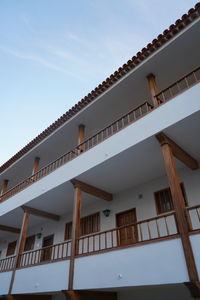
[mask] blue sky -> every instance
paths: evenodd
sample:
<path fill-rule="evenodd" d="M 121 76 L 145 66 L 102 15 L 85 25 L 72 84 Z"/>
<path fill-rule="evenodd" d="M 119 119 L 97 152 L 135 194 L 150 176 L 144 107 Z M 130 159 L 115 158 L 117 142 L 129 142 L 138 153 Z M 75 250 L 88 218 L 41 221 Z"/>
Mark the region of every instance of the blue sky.
<path fill-rule="evenodd" d="M 193 7 L 197 1 L 187 0 L 165 1 L 153 0 L 29 0 L 0 0 L 0 105 L 1 109 L 0 126 L 0 138 L 1 142 L 0 153 L 0 166 L 37 135 L 114 71 L 159 34 L 179 17 Z"/>

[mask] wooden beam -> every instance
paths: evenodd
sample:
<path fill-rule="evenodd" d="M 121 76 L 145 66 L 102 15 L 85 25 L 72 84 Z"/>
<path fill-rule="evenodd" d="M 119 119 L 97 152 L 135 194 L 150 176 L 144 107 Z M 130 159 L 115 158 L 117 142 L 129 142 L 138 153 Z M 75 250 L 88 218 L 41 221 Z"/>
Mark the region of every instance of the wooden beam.
<path fill-rule="evenodd" d="M 82 192 L 80 188 L 79 187 L 75 187 L 74 194 L 74 201 L 73 214 L 72 231 L 71 248 L 70 265 L 69 272 L 69 276 L 68 289 L 71 290 L 73 289 L 74 269 L 74 264 L 75 258 L 77 251 L 78 247 L 77 243 L 77 239 L 80 235 L 80 220 L 81 208 L 82 196 Z"/>
<path fill-rule="evenodd" d="M 0 225 L 0 231 L 5 231 L 15 233 L 20 233 L 20 228 L 11 227 L 11 226 Z"/>
<path fill-rule="evenodd" d="M 156 96 L 157 93 L 158 95 L 158 90 L 156 81 L 155 76 L 154 74 L 149 74 L 147 77 L 149 87 L 151 95 L 153 105 L 155 106 L 153 107 L 157 107 L 158 106 L 158 102 L 155 96 Z"/>
<path fill-rule="evenodd" d="M 39 171 L 39 166 L 40 158 L 39 157 L 35 157 L 34 160 L 32 172 L 32 176 L 33 175 Z"/>
<path fill-rule="evenodd" d="M 185 205 L 183 196 L 180 185 L 180 180 L 176 169 L 175 162 L 173 156 L 173 152 L 170 145 L 167 143 L 162 144 L 162 149 L 165 165 L 167 175 L 171 192 L 174 209 L 176 214 L 175 216 L 183 247 L 188 273 L 190 280 L 194 282 L 198 282 L 199 280 L 197 271 L 195 261 L 191 244 L 189 236 L 189 228 L 185 212 Z"/>
<path fill-rule="evenodd" d="M 176 158 L 182 162 L 188 167 L 193 170 L 200 168 L 199 167 L 198 162 L 189 154 L 178 145 L 175 142 L 162 132 L 158 134 L 157 133 L 156 137 L 159 142 L 161 146 L 165 144 L 166 144 L 170 145 L 173 154 Z"/>
<path fill-rule="evenodd" d="M 74 290 L 76 291 L 63 291 L 63 293 L 65 296 L 67 300 L 103 300 L 101 299 L 108 300 L 117 300 L 117 293 L 115 292 L 94 291 L 89 291 L 85 290 L 81 291 Z"/>
<path fill-rule="evenodd" d="M 7 190 L 7 188 L 9 181 L 8 179 L 5 179 L 3 182 L 1 189 L 1 191 L 0 195 L 4 194 Z"/>
<path fill-rule="evenodd" d="M 14 281 L 16 269 L 20 264 L 21 254 L 23 253 L 25 245 L 27 234 L 29 221 L 30 215 L 28 212 L 24 212 L 22 225 L 19 240 L 17 246 L 16 256 L 15 263 L 12 274 L 10 284 L 9 290 L 8 294 L 11 295 L 12 293 L 12 289 Z"/>
<path fill-rule="evenodd" d="M 45 218 L 50 219 L 54 221 L 58 221 L 60 220 L 60 216 L 41 210 L 36 209 L 28 206 L 23 205 L 22 208 L 26 213 L 27 211 L 30 215 L 34 215 L 36 216 Z"/>
<path fill-rule="evenodd" d="M 113 196 L 112 194 L 100 189 L 93 186 L 85 183 L 76 179 L 71 180 L 71 182 L 75 187 L 79 187 L 83 192 L 90 194 L 107 201 L 111 201 L 113 200 Z"/>

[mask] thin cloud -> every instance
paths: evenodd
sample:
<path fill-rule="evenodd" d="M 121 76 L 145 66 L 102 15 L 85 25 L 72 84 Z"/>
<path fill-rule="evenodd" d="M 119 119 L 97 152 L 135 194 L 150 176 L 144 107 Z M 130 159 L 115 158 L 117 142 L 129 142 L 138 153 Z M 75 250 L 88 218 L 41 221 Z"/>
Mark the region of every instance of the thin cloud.
<path fill-rule="evenodd" d="M 11 55 L 20 59 L 32 61 L 44 66 L 52 70 L 66 74 L 66 75 L 75 77 L 79 79 L 80 79 L 79 77 L 63 68 L 60 67 L 39 56 L 37 55 L 31 55 L 22 53 L 15 50 L 10 49 L 2 46 L 0 46 L 0 50 L 5 53 Z"/>

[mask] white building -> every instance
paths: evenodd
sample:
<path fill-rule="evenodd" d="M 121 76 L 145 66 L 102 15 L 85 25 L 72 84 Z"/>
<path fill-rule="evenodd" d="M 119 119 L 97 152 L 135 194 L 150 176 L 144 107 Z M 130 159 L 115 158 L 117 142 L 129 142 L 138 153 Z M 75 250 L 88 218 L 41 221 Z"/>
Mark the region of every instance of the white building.
<path fill-rule="evenodd" d="M 96 299 L 163 299 L 199 299 L 200 255 L 200 141 L 199 137 L 200 125 L 200 27 L 200 3 L 178 20 L 94 90 L 3 165 L 0 168 L 1 195 L 0 212 L 0 294 L 8 299 Z"/>

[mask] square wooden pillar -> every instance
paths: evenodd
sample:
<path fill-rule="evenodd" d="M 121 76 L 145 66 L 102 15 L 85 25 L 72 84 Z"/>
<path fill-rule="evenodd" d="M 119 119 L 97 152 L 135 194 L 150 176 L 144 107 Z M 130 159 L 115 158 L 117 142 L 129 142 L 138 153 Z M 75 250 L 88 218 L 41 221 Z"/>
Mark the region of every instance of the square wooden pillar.
<path fill-rule="evenodd" d="M 73 215 L 72 230 L 71 249 L 70 263 L 69 276 L 68 290 L 73 290 L 74 268 L 74 262 L 75 258 L 78 248 L 77 238 L 80 236 L 80 216 L 81 212 L 82 192 L 80 187 L 79 187 L 74 186 L 74 200 Z"/>
<path fill-rule="evenodd" d="M 178 228 L 182 242 L 186 263 L 190 280 L 194 282 L 198 282 L 199 280 L 197 271 L 195 261 L 191 244 L 189 237 L 189 228 L 186 215 L 185 206 L 184 200 L 180 185 L 180 182 L 173 155 L 171 147 L 168 143 L 163 143 L 161 144 L 165 165 L 167 175 L 172 196 L 172 199 L 176 215 L 177 223 Z"/>

